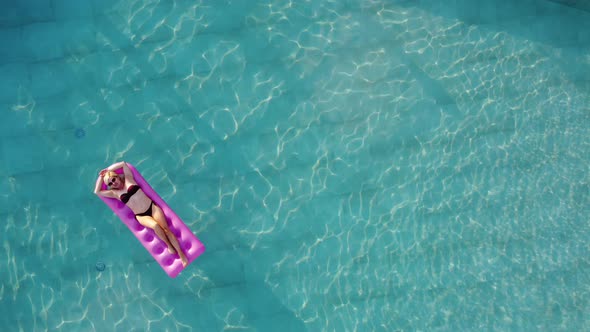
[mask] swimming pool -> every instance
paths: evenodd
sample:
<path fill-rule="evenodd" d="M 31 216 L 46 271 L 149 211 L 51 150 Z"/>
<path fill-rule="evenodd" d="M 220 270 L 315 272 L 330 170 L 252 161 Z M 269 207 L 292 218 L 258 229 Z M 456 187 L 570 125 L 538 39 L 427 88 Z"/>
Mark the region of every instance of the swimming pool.
<path fill-rule="evenodd" d="M 590 14 L 585 6 L 557 1 L 496 1 L 478 5 L 468 1 L 332 1 L 103 1 L 28 1 L 0 10 L 0 103 L 2 109 L 0 157 L 2 226 L 0 261 L 0 326 L 7 331 L 217 331 L 226 330 L 267 331 L 532 330 L 590 330 L 589 194 L 590 134 Z M 119 221 L 92 193 L 97 171 L 118 160 L 131 161 L 207 247 L 207 252 L 175 279 L 169 278 Z"/>

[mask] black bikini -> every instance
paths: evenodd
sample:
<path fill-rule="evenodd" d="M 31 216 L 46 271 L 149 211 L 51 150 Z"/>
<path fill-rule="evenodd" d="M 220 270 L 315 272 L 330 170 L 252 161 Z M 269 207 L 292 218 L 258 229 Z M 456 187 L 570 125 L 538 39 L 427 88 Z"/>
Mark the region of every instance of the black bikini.
<path fill-rule="evenodd" d="M 129 201 L 130 197 L 134 195 L 140 188 L 138 185 L 131 185 L 128 189 L 126 193 L 124 193 L 121 195 L 120 196 L 121 201 L 126 204 Z"/>
<path fill-rule="evenodd" d="M 129 201 L 130 197 L 134 195 L 140 188 L 138 185 L 131 185 L 128 189 L 126 193 L 123 193 L 120 197 L 121 201 L 126 204 Z M 151 201 L 149 208 L 145 212 L 137 214 L 134 215 L 138 216 L 150 216 L 152 215 L 152 211 L 153 201 Z"/>
<path fill-rule="evenodd" d="M 147 211 L 146 209 L 146 212 L 138 214 L 135 214 L 135 216 L 151 216 L 152 214 L 152 210 L 153 202 L 152 200 L 149 207 Z"/>

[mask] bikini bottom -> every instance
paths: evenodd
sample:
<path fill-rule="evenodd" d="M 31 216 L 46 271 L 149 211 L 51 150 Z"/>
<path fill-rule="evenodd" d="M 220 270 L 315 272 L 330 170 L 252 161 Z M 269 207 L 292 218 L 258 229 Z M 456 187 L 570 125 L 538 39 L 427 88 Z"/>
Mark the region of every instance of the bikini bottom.
<path fill-rule="evenodd" d="M 143 213 L 135 214 L 135 216 L 151 216 L 152 214 L 152 212 L 153 200 L 150 204 L 149 208 L 144 212 Z"/>

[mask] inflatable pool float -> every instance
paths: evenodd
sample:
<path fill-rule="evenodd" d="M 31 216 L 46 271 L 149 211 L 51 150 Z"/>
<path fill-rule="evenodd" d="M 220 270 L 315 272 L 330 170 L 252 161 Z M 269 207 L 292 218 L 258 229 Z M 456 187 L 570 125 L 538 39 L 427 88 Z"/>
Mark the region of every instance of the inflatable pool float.
<path fill-rule="evenodd" d="M 136 219 L 133 211 L 118 199 L 105 197 L 98 195 L 105 204 L 115 213 L 159 264 L 162 268 L 171 278 L 175 278 L 184 268 L 178 254 L 170 254 L 165 243 L 157 237 L 153 230 L 142 226 Z M 188 261 L 187 267 L 199 256 L 205 251 L 205 247 L 186 225 L 157 193 L 153 189 L 133 165 L 127 163 L 135 181 L 147 196 L 161 208 L 165 215 L 170 229 L 177 237 L 179 244 L 186 256 Z M 121 168 L 114 171 L 119 174 L 123 174 L 123 169 Z M 108 190 L 107 186 L 103 182 L 101 190 Z"/>

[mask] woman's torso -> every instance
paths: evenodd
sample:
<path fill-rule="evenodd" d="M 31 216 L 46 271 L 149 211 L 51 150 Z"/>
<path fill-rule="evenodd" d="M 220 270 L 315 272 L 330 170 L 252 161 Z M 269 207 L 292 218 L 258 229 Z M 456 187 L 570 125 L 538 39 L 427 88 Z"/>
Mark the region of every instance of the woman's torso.
<path fill-rule="evenodd" d="M 135 184 L 130 184 L 123 190 L 115 190 L 115 192 L 119 198 L 123 201 L 127 199 L 126 205 L 135 213 L 142 213 L 146 211 L 149 207 L 152 201 L 141 189 L 142 188 L 137 187 L 137 189 L 132 195 L 129 189 L 133 186 L 138 186 Z"/>

